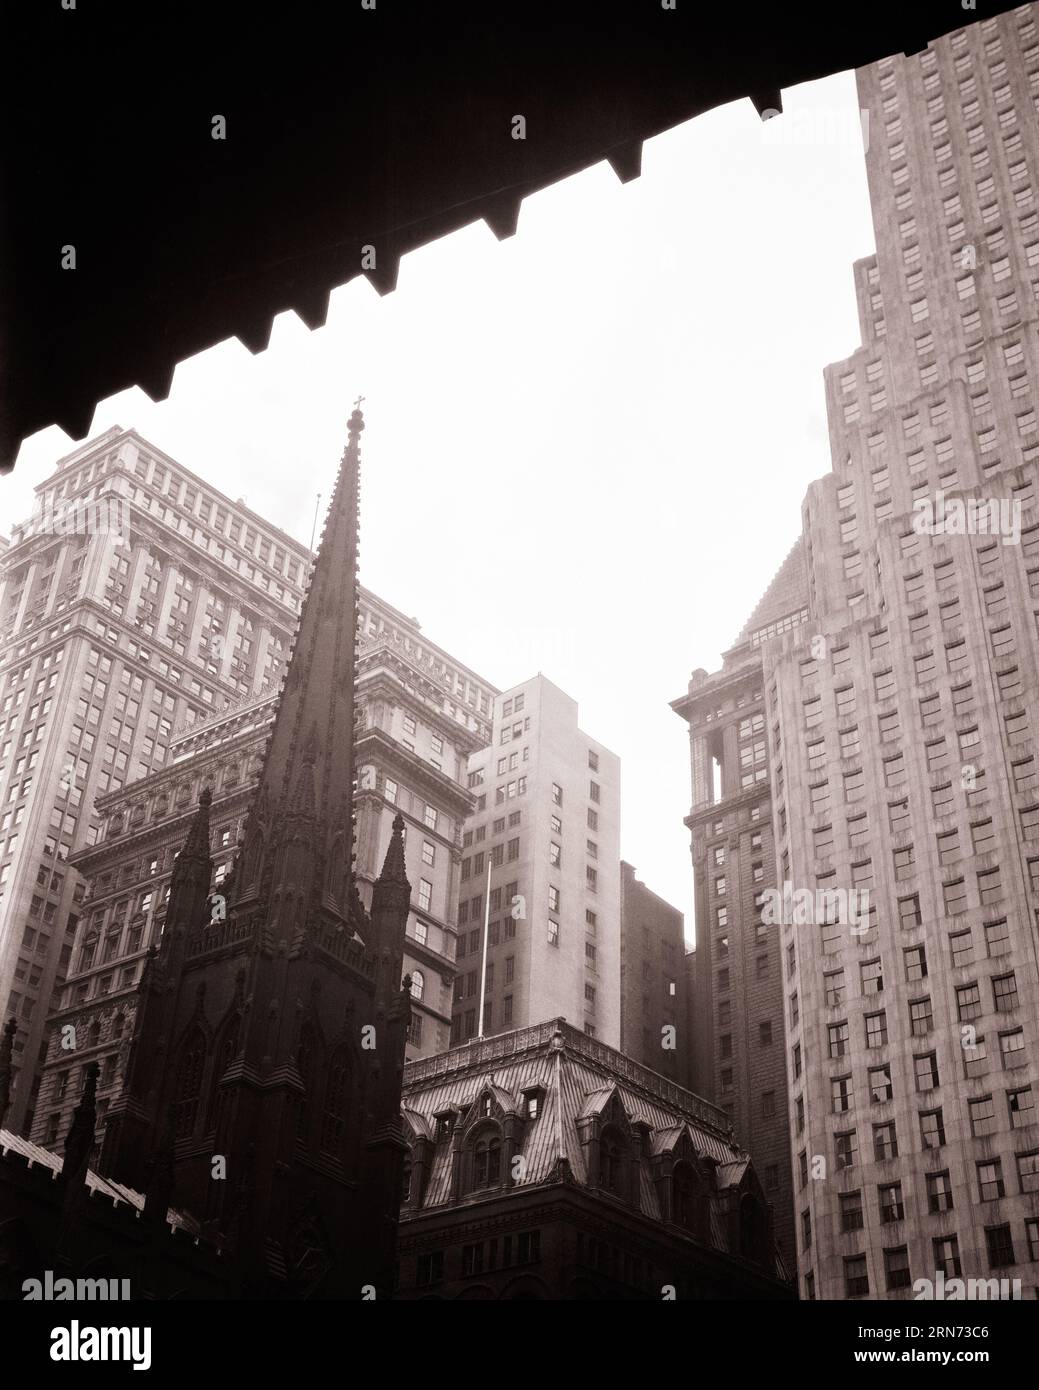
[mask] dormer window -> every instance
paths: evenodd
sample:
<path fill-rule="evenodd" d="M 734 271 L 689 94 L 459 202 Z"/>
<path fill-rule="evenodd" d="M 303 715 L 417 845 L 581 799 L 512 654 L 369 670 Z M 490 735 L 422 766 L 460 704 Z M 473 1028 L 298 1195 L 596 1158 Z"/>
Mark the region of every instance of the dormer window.
<path fill-rule="evenodd" d="M 620 1135 L 614 1130 L 608 1129 L 603 1132 L 600 1141 L 600 1188 L 619 1196 L 623 1195 L 624 1173 L 624 1152 Z"/>
<path fill-rule="evenodd" d="M 524 1114 L 526 1119 L 532 1121 L 538 1118 L 542 1111 L 545 1093 L 544 1088 L 540 1087 L 531 1087 L 523 1090 Z"/>
<path fill-rule="evenodd" d="M 437 1141 L 447 1138 L 451 1135 L 454 1125 L 455 1113 L 452 1109 L 439 1113 L 434 1116 L 436 1124 L 436 1130 L 435 1132 Z"/>
<path fill-rule="evenodd" d="M 496 1131 L 486 1131 L 476 1139 L 473 1150 L 473 1185 L 476 1189 L 496 1186 L 501 1180 L 501 1167 L 502 1147 L 500 1137 Z"/>
<path fill-rule="evenodd" d="M 672 1176 L 672 1215 L 675 1223 L 689 1230 L 696 1230 L 696 1186 L 693 1170 L 690 1164 L 686 1162 L 675 1163 Z"/>
<path fill-rule="evenodd" d="M 491 1118 L 492 1114 L 492 1101 L 490 1096 L 485 1096 L 481 1103 L 481 1116 L 485 1118 Z"/>

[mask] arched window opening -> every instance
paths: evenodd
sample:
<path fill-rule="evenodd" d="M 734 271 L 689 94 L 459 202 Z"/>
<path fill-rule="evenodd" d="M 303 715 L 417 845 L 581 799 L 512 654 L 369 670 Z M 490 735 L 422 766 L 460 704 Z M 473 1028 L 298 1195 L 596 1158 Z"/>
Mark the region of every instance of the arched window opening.
<path fill-rule="evenodd" d="M 740 1206 L 740 1252 L 746 1259 L 757 1260 L 762 1258 L 765 1239 L 766 1225 L 764 1213 L 759 1202 L 751 1194 L 744 1194 Z"/>
<path fill-rule="evenodd" d="M 619 1196 L 623 1194 L 624 1170 L 624 1154 L 621 1138 L 614 1130 L 606 1129 L 600 1139 L 600 1187 Z"/>
<path fill-rule="evenodd" d="M 424 974 L 419 970 L 415 970 L 411 972 L 411 997 L 417 1000 L 421 1000 L 423 996 L 425 985 Z"/>
<path fill-rule="evenodd" d="M 178 1138 L 188 1136 L 194 1131 L 206 1054 L 206 1041 L 201 1029 L 196 1027 L 191 1033 L 181 1051 L 176 1073 L 172 1111 L 174 1136 Z"/>
<path fill-rule="evenodd" d="M 227 1070 L 237 1055 L 238 1050 L 241 1019 L 240 1015 L 235 1015 L 226 1025 L 218 1043 L 212 1080 L 209 1110 L 210 1124 L 214 1123 L 217 1117 L 220 1094 L 220 1083 Z"/>
<path fill-rule="evenodd" d="M 346 1128 L 349 1081 L 349 1071 L 345 1054 L 339 1051 L 333 1059 L 329 1070 L 320 1137 L 320 1148 L 328 1154 L 339 1154 Z"/>
<path fill-rule="evenodd" d="M 674 1167 L 672 1177 L 672 1215 L 674 1223 L 692 1231 L 696 1226 L 696 1186 L 693 1171 L 687 1162 L 679 1162 Z"/>
<path fill-rule="evenodd" d="M 497 1185 L 501 1180 L 501 1169 L 502 1147 L 500 1136 L 496 1131 L 484 1131 L 476 1140 L 473 1150 L 473 1186 L 478 1189 Z"/>

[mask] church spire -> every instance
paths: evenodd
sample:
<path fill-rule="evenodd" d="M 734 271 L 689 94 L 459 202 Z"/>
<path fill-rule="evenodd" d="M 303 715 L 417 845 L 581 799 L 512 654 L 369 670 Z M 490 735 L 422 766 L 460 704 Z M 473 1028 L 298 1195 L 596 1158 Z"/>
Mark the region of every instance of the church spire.
<path fill-rule="evenodd" d="M 263 768 L 234 873 L 234 900 L 245 909 L 258 900 L 270 928 L 277 936 L 298 934 L 322 900 L 333 916 L 348 917 L 353 866 L 354 709 L 357 603 L 359 440 L 365 424 L 358 402 L 349 419 L 347 440 L 283 684 Z"/>
<path fill-rule="evenodd" d="M 405 821 L 398 810 L 392 824 L 392 834 L 378 882 L 402 886 L 405 892 L 410 894 L 410 886 L 406 873 L 404 842 Z"/>
<path fill-rule="evenodd" d="M 174 860 L 170 881 L 169 897 L 159 955 L 167 971 L 175 969 L 187 936 L 204 924 L 208 916 L 206 905 L 212 879 L 213 867 L 210 849 L 209 808 L 213 799 L 209 786 L 204 786 L 184 843 Z"/>

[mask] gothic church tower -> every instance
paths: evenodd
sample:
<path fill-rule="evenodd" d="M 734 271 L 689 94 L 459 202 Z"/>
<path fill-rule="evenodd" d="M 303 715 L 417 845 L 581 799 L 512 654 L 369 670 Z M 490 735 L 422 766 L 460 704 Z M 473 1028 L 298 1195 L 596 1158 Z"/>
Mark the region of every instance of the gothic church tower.
<path fill-rule="evenodd" d="M 252 809 L 224 898 L 212 900 L 207 789 L 175 865 L 163 935 L 142 976 L 137 1027 L 123 1095 L 111 1107 L 99 1168 L 105 1174 L 147 1191 L 151 1204 L 167 1202 L 196 1216 L 208 1237 L 223 1243 L 238 1273 L 241 1296 L 360 1298 L 368 1285 L 381 1297 L 391 1293 L 403 1147 L 398 1114 L 410 1004 L 400 974 L 410 891 L 405 869 L 403 822 L 399 815 L 368 913 L 355 889 L 353 867 L 354 718 L 360 410 L 355 409 Z"/>

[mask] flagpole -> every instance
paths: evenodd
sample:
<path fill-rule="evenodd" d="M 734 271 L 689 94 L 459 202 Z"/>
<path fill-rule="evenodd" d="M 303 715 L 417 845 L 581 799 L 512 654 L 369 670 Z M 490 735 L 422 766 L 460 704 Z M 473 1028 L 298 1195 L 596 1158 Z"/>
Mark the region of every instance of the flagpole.
<path fill-rule="evenodd" d="M 490 848 L 487 852 L 487 867 L 486 898 L 484 919 L 481 982 L 477 1039 L 483 1039 L 485 997 L 486 989 L 486 972 L 489 930 L 491 866 L 492 862 Z"/>

